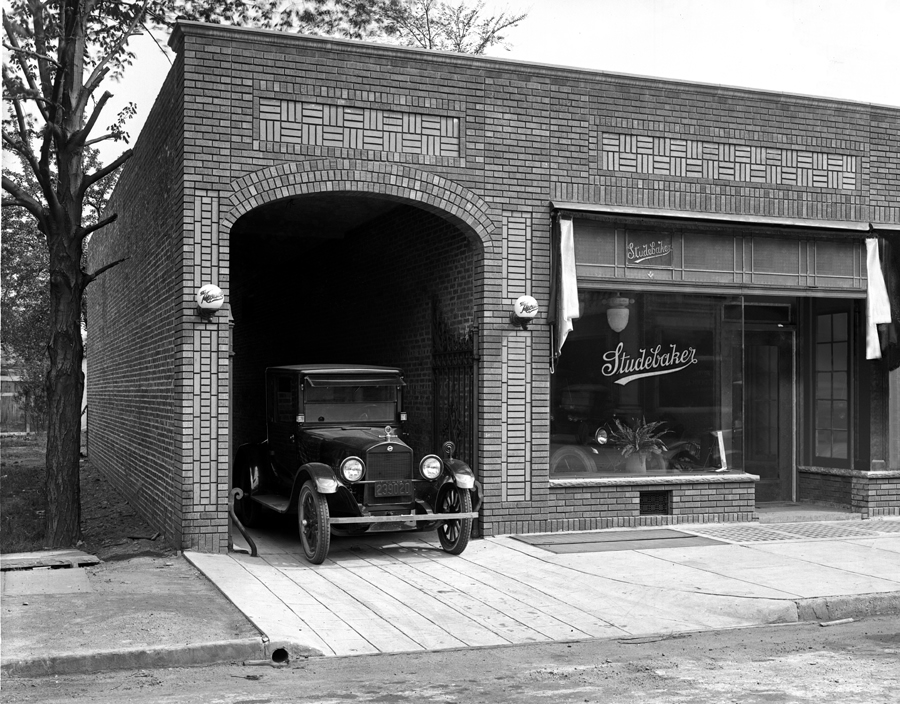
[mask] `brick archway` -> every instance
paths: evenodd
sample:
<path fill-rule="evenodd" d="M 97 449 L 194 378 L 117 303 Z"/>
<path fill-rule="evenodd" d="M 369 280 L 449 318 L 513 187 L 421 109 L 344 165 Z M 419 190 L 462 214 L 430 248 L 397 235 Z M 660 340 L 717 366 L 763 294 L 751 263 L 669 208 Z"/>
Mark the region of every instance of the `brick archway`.
<path fill-rule="evenodd" d="M 456 183 L 439 175 L 419 170 L 406 165 L 350 160 L 323 160 L 304 162 L 292 162 L 270 167 L 248 174 L 233 182 L 231 195 L 225 201 L 221 223 L 226 234 L 241 216 L 253 209 L 269 202 L 306 194 L 349 192 L 375 194 L 411 204 L 442 216 L 478 238 L 485 249 L 489 249 L 495 226 L 488 213 L 488 205 L 477 195 Z"/>

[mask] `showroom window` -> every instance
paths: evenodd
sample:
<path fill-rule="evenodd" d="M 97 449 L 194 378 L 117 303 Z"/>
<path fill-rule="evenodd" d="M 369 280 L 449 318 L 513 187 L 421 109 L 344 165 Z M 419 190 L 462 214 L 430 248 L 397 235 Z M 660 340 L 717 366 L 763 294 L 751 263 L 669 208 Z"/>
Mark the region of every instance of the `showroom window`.
<path fill-rule="evenodd" d="M 664 474 L 723 471 L 740 468 L 743 419 L 743 300 L 738 296 L 587 290 L 579 290 L 580 315 L 566 341 L 551 381 L 551 478 L 641 473 Z"/>

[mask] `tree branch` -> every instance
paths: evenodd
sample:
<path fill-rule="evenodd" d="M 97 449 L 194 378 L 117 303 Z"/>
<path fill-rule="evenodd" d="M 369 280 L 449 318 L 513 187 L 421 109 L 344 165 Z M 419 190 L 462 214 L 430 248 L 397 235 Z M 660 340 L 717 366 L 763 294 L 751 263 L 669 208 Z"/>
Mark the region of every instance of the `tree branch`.
<path fill-rule="evenodd" d="M 27 143 L 20 143 L 13 140 L 11 136 L 5 132 L 3 132 L 2 137 L 3 141 L 11 151 L 22 157 L 27 162 L 29 166 L 35 173 L 38 165 L 33 156 Z"/>
<path fill-rule="evenodd" d="M 60 64 L 54 59 L 46 55 L 26 49 L 4 43 L 2 46 L 12 52 L 18 52 L 37 59 L 48 62 L 60 69 Z"/>
<path fill-rule="evenodd" d="M 70 143 L 74 146 L 83 146 L 88 136 L 96 123 L 103 108 L 112 95 L 109 91 L 105 91 L 96 104 L 89 118 L 84 127 L 83 127 L 71 137 Z"/>
<path fill-rule="evenodd" d="M 38 165 L 29 139 L 27 122 L 20 101 L 14 98 L 12 100 L 17 122 L 18 134 L 21 143 L 17 145 L 6 132 L 3 132 L 3 139 L 11 149 L 22 156 L 27 162 L 33 171 L 37 173 Z"/>
<path fill-rule="evenodd" d="M 91 225 L 80 228 L 76 235 L 77 239 L 84 240 L 92 233 L 108 225 L 117 220 L 119 214 L 115 213 Z"/>
<path fill-rule="evenodd" d="M 79 197 L 83 198 L 85 193 L 91 186 L 119 168 L 126 161 L 133 155 L 133 151 L 129 148 L 118 157 L 118 158 L 108 165 L 89 175 L 85 175 L 78 193 Z"/>
<path fill-rule="evenodd" d="M 43 206 L 26 191 L 7 176 L 2 175 L 2 188 L 14 197 L 16 204 L 27 209 L 36 219 L 40 226 L 41 231 L 44 232 L 45 215 Z"/>
<path fill-rule="evenodd" d="M 43 6 L 32 4 L 33 27 L 35 47 L 40 53 L 47 54 L 47 37 L 46 24 L 53 31 L 56 27 L 53 17 Z M 43 90 L 43 94 L 46 96 L 52 95 L 52 88 L 53 86 L 48 64 L 40 62 L 38 62 L 38 69 L 40 80 Z"/>
<path fill-rule="evenodd" d="M 113 133 L 106 133 L 104 135 L 87 140 L 84 142 L 84 146 L 91 146 L 100 142 L 105 141 L 110 139 L 114 139 L 118 136 Z"/>
<path fill-rule="evenodd" d="M 15 52 L 17 62 L 21 69 L 27 83 L 33 92 L 37 95 L 42 95 L 42 94 L 22 54 L 22 50 Z M 4 11 L 3 18 L 3 26 L 9 40 L 13 47 L 20 50 L 14 27 Z M 36 105 L 43 119 L 46 121 L 50 118 L 44 108 L 39 101 L 36 101 Z M 41 66 L 41 61 L 39 60 L 37 65 Z"/>
<path fill-rule="evenodd" d="M 86 109 L 88 97 L 93 94 L 110 69 L 108 65 L 113 57 L 118 55 L 127 42 L 134 31 L 142 22 L 150 0 L 143 0 L 141 7 L 135 14 L 131 21 L 123 31 L 120 37 L 98 63 L 87 80 L 84 84 L 82 93 L 79 97 L 77 109 L 82 110 Z"/>
<path fill-rule="evenodd" d="M 123 262 L 127 261 L 131 257 L 125 257 L 102 267 L 90 274 L 86 274 L 84 278 L 83 289 L 105 272 Z"/>

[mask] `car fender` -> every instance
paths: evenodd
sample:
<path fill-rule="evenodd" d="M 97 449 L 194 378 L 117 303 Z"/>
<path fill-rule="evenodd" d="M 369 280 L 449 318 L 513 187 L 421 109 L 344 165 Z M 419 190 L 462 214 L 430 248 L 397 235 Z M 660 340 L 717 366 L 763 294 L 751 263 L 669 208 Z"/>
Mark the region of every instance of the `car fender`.
<path fill-rule="evenodd" d="M 458 488 L 472 490 L 475 486 L 475 477 L 474 473 L 466 463 L 457 459 L 444 460 L 445 466 L 453 482 Z"/>
<path fill-rule="evenodd" d="M 307 480 L 311 480 L 315 483 L 317 491 L 322 494 L 333 494 L 337 492 L 338 488 L 338 481 L 336 476 L 331 467 L 323 463 L 313 462 L 301 466 L 296 476 L 292 490 L 291 503 L 295 502 L 303 485 Z"/>

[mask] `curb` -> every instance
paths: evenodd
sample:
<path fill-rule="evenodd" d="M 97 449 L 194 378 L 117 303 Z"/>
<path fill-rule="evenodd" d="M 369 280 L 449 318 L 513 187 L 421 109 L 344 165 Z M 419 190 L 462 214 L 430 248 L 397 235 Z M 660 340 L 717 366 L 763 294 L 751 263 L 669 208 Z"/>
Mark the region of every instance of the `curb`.
<path fill-rule="evenodd" d="M 261 636 L 244 639 L 202 643 L 179 646 L 163 646 L 88 652 L 27 658 L 4 658 L 0 670 L 4 677 L 31 677 L 93 673 L 110 670 L 198 666 L 247 661 L 285 663 L 289 656 L 307 657 L 321 654 L 311 648 L 307 654 L 296 646 L 282 646 L 270 643 Z"/>
<path fill-rule="evenodd" d="M 829 621 L 847 618 L 859 618 L 867 616 L 879 616 L 900 614 L 900 592 L 884 592 L 856 595 L 810 598 L 795 601 L 799 621 Z"/>

